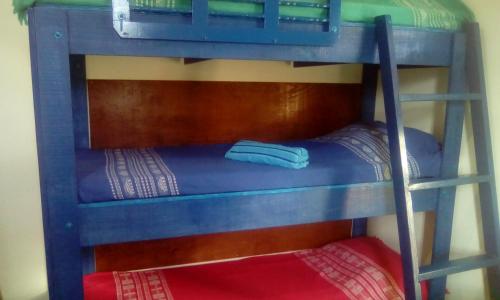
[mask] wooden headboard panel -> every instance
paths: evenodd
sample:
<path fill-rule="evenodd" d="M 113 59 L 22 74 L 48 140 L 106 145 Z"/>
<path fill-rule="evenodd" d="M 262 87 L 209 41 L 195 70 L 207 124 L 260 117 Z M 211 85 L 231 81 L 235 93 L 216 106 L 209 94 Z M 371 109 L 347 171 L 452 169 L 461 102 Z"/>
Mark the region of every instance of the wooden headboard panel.
<path fill-rule="evenodd" d="M 169 81 L 120 81 L 92 80 L 88 82 L 90 103 L 91 143 L 93 148 L 114 147 L 141 147 L 167 145 L 226 143 L 233 142 L 242 138 L 266 141 L 309 138 L 323 134 L 358 120 L 360 115 L 360 86 L 353 84 L 272 83 L 231 82 Z"/>
<path fill-rule="evenodd" d="M 91 140 L 92 148 L 139 147 L 191 144 L 226 143 L 245 138 L 265 141 L 309 138 L 327 133 L 359 120 L 361 111 L 360 84 L 268 83 L 169 81 L 131 81 L 89 80 L 88 85 Z M 240 232 L 227 233 L 154 241 L 95 247 L 96 271 L 127 270 L 188 263 L 293 250 L 319 246 L 332 241 L 350 237 L 351 221 L 340 221 Z"/>

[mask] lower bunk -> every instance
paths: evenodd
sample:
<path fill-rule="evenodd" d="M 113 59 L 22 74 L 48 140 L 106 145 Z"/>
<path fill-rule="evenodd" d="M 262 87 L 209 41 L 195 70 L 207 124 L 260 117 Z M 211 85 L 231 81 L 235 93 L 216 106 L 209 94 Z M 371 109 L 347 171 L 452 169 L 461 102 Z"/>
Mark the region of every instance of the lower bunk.
<path fill-rule="evenodd" d="M 302 250 L 289 253 L 260 256 L 230 261 L 180 267 L 124 272 L 105 272 L 86 275 L 84 279 L 85 299 L 90 300 L 155 299 L 181 300 L 204 299 L 235 299 L 340 299 L 404 299 L 403 274 L 400 256 L 377 238 L 364 237 L 330 243 L 320 248 Z M 424 299 L 427 299 L 427 289 L 425 281 L 422 286 Z"/>

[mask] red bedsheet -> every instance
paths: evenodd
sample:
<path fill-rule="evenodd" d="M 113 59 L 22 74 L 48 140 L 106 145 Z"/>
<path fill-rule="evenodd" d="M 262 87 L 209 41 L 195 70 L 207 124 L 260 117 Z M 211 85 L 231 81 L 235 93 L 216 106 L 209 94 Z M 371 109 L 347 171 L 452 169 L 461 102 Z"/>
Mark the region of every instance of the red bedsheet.
<path fill-rule="evenodd" d="M 205 300 L 246 299 L 285 299 L 289 300 L 304 299 L 404 299 L 402 270 L 400 256 L 376 238 L 363 237 L 332 243 L 320 248 L 284 254 L 255 257 L 234 261 L 194 266 L 131 272 L 110 272 L 87 275 L 84 279 L 85 300 L 120 300 L 124 299 L 151 300 L 183 300 L 201 299 Z M 426 288 L 423 287 L 424 299 L 426 299 Z"/>

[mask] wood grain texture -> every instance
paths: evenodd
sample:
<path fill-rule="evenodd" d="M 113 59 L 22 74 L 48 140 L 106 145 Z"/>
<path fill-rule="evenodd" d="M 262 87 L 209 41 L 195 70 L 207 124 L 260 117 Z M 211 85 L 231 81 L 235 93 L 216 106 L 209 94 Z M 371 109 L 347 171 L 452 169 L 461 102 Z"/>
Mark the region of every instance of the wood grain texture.
<path fill-rule="evenodd" d="M 265 83 L 237 82 L 154 81 L 120 81 L 92 80 L 88 82 L 90 102 L 91 140 L 92 148 L 115 147 L 139 147 L 169 145 L 228 143 L 244 138 L 266 141 L 310 138 L 327 133 L 353 122 L 359 120 L 361 111 L 360 86 L 356 84 Z"/>
<path fill-rule="evenodd" d="M 136 269 L 183 264 L 263 254 L 287 251 L 321 246 L 333 241 L 350 238 L 351 221 L 340 221 L 274 228 L 263 230 L 254 230 L 238 232 L 176 238 L 156 241 L 109 245 L 96 247 L 95 252 L 97 260 L 96 271 L 125 270 Z"/>

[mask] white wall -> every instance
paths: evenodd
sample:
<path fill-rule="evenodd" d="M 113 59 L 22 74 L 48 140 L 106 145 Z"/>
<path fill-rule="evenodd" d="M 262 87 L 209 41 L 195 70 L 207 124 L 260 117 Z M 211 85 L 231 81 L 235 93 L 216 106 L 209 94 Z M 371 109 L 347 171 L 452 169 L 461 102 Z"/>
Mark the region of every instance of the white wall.
<path fill-rule="evenodd" d="M 0 43 L 0 93 L 0 138 L 0 289 L 5 299 L 46 299 L 46 282 L 38 174 L 29 59 L 27 28 L 19 25 L 16 18 L 11 13 L 10 1 L 0 1 L 0 28 L 2 39 Z M 178 60 L 171 59 L 88 57 L 88 78 L 131 79 L 225 80 L 253 81 L 358 82 L 360 73 L 360 66 L 340 66 L 293 69 L 285 62 L 210 61 L 183 67 Z M 469 0 L 471 6 L 476 12 L 483 27 L 487 76 L 488 81 L 491 113 L 500 106 L 495 100 L 500 96 L 500 86 L 495 85 L 500 78 L 500 63 L 497 59 L 500 52 L 500 44 L 495 36 L 496 23 L 500 9 L 500 3 L 492 0 Z M 454 257 L 472 253 L 478 249 L 477 231 L 473 217 L 477 209 L 472 202 L 471 190 L 460 188 L 456 217 L 457 221 L 454 230 Z M 404 71 L 402 75 L 403 88 L 408 91 L 432 91 L 446 86 L 445 71 L 432 69 L 415 72 Z M 483 280 L 479 271 L 453 276 L 450 280 L 451 299 L 484 299 Z M 427 105 L 405 106 L 405 111 L 411 110 L 412 114 L 407 114 L 406 123 L 440 135 L 441 127 L 438 122 L 442 115 L 442 109 L 433 110 Z M 397 237 L 394 217 L 376 218 L 370 222 L 370 232 L 381 237 L 397 249 Z M 500 130 L 495 130 L 500 124 L 500 120 L 492 120 L 493 137 L 495 154 L 499 148 Z M 422 233 L 429 220 L 421 216 L 417 220 L 417 226 Z M 465 171 L 469 168 L 467 151 L 464 152 L 460 170 Z M 427 239 L 421 249 L 429 249 Z M 424 251 L 424 259 L 428 258 L 428 252 Z M 381 117 L 380 104 L 377 110 Z"/>

